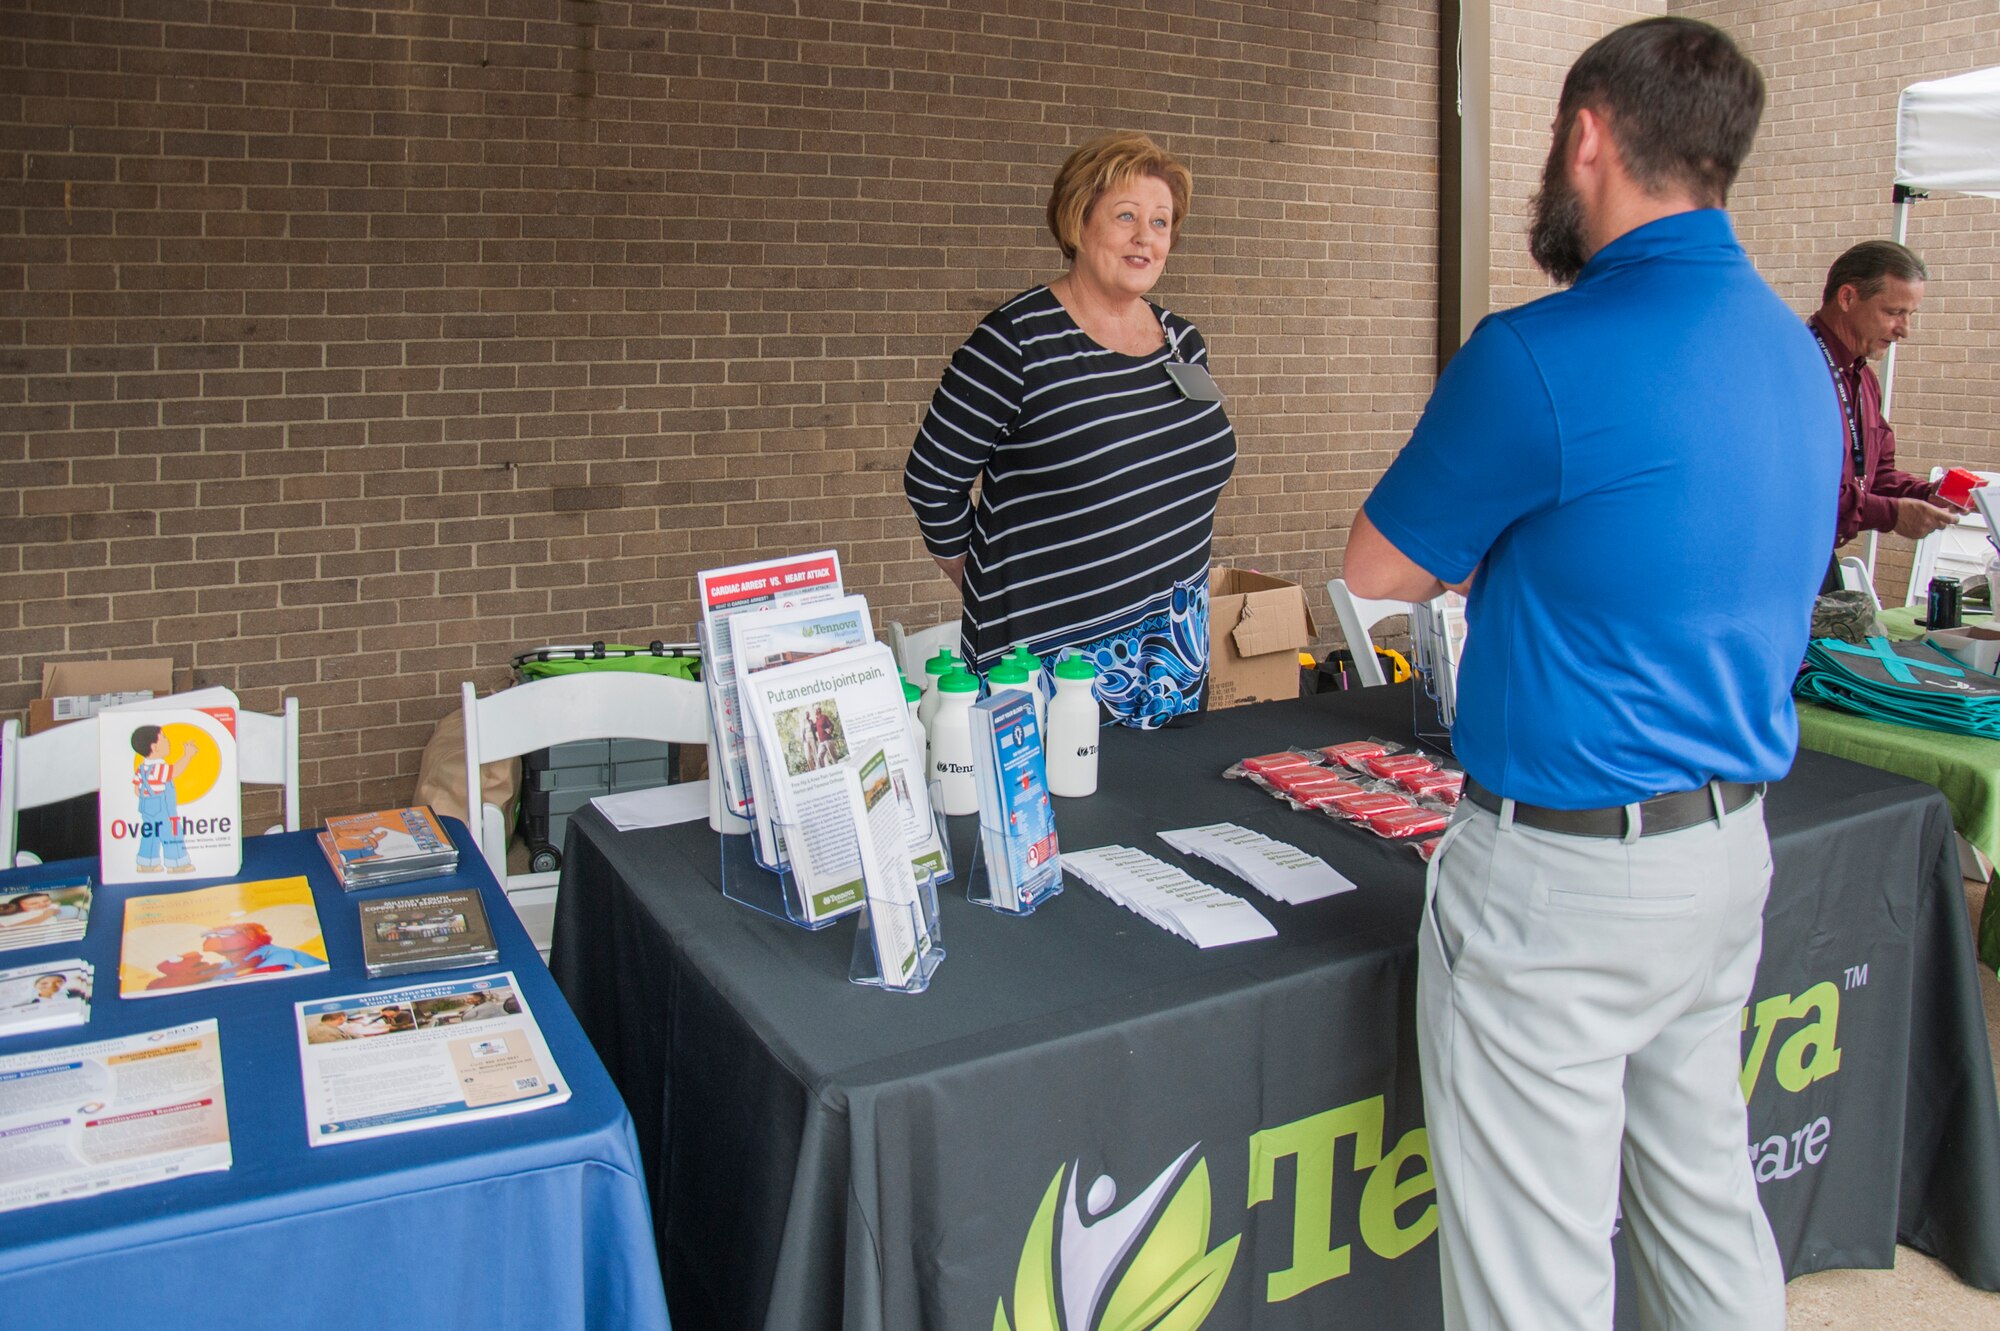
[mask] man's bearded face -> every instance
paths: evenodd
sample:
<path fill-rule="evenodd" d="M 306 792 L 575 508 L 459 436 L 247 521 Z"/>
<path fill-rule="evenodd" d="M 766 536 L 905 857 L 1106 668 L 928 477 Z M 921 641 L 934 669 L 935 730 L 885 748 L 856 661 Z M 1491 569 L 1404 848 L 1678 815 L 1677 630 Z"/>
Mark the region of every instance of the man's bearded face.
<path fill-rule="evenodd" d="M 1537 266 L 1559 285 L 1568 286 L 1574 282 L 1589 259 L 1584 239 L 1584 217 L 1581 201 L 1570 182 L 1563 164 L 1567 142 L 1575 123 L 1573 113 L 1559 118 L 1544 169 L 1542 185 L 1531 200 L 1530 254 Z"/>

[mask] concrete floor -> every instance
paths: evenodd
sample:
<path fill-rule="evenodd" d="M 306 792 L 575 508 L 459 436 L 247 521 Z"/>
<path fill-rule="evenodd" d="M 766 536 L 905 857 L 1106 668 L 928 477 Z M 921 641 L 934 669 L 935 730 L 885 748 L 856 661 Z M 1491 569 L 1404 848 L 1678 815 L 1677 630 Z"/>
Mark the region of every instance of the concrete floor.
<path fill-rule="evenodd" d="M 1941 1263 L 1910 1248 L 1899 1245 L 1893 1270 L 1835 1270 L 1801 1277 L 1788 1284 L 1788 1331 L 1899 1331 L 1938 1328 L 1953 1331 L 2000 1331 L 2000 1295 L 1968 1287 Z M 2000 1031 L 2000 982 L 1991 971 L 1982 973 L 1982 983 L 1990 1040 Z M 1966 880 L 1968 905 L 1975 923 L 1986 893 L 1986 884 Z M 1995 1063 L 2000 1066 L 2000 1040 L 1995 1041 Z"/>

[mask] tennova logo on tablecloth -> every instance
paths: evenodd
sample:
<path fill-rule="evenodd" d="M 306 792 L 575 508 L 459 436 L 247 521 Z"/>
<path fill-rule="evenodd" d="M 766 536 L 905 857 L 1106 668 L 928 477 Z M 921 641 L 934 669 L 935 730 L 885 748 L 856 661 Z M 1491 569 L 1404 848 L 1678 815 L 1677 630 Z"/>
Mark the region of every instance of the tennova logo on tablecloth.
<path fill-rule="evenodd" d="M 1211 1246 L 1212 1199 L 1208 1164 L 1195 1143 L 1120 1207 L 1116 1180 L 1104 1174 L 1082 1189 L 1078 1161 L 1058 1166 L 1032 1218 L 1017 1267 L 1011 1298 L 996 1301 L 992 1331 L 1194 1331 L 1204 1325 L 1235 1268 L 1241 1232 Z M 1251 1134 L 1247 1209 L 1273 1201 L 1280 1161 L 1292 1160 L 1296 1179 L 1290 1265 L 1265 1275 L 1264 1301 L 1278 1304 L 1351 1272 L 1352 1245 L 1329 1243 L 1334 1206 L 1351 1205 L 1362 1245 L 1379 1258 L 1396 1261 L 1435 1234 L 1437 1222 L 1427 1129 L 1415 1127 L 1386 1143 L 1385 1097 L 1379 1095 Z M 1780 1089 L 1793 1095 L 1840 1070 L 1841 1052 L 1837 1040 L 1841 987 L 1824 981 L 1798 994 L 1766 995 L 1743 1010 L 1742 1093 L 1751 1100 L 1769 1065 Z M 1787 1178 L 1825 1158 L 1831 1127 L 1823 1116 L 1795 1132 L 1751 1139 L 1749 1151 L 1760 1184 Z M 1341 1141 L 1350 1137 L 1359 1190 L 1341 1186 L 1335 1167 Z M 1848 971 L 1845 988 L 1867 984 L 1867 967 Z"/>

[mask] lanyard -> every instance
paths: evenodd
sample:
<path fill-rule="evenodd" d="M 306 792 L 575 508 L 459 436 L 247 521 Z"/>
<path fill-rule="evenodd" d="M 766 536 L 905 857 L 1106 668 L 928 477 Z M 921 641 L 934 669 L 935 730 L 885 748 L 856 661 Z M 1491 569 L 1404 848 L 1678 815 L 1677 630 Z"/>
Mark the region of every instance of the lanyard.
<path fill-rule="evenodd" d="M 1816 326 L 1808 325 L 1831 372 L 1840 402 L 1844 424 L 1852 456 L 1855 476 L 1865 489 L 1868 481 L 1862 434 L 1845 376 L 1835 362 L 1823 336 Z"/>

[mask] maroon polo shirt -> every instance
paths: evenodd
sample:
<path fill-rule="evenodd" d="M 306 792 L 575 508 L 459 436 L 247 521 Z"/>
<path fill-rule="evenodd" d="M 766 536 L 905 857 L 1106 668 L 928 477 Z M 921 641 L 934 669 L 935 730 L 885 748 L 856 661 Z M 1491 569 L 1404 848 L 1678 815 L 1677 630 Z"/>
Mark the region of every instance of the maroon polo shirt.
<path fill-rule="evenodd" d="M 1863 467 L 1857 476 L 1851 445 L 1845 435 L 1838 441 L 1844 461 L 1834 545 L 1843 545 L 1863 530 L 1892 531 L 1898 517 L 1896 500 L 1905 496 L 1933 500 L 1935 485 L 1895 466 L 1895 435 L 1883 415 L 1881 385 L 1865 356 L 1856 355 L 1821 322 L 1816 311 L 1807 322 L 1822 341 L 1847 387 L 1848 401 L 1857 416 L 1863 444 Z"/>

